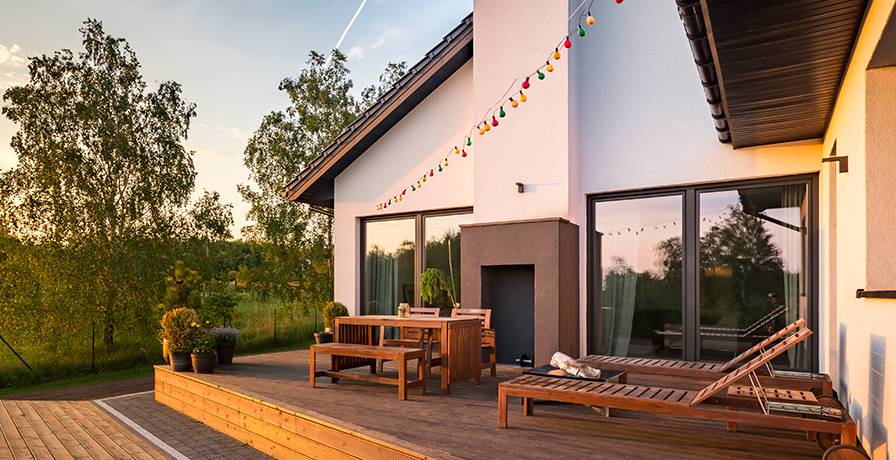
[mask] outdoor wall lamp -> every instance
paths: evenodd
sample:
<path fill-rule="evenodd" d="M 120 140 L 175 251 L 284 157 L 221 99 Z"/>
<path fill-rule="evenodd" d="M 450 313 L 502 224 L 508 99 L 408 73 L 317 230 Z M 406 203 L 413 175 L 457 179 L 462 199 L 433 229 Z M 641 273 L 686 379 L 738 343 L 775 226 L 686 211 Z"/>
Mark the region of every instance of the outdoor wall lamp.
<path fill-rule="evenodd" d="M 839 173 L 844 173 L 848 172 L 848 156 L 832 156 L 830 157 L 826 157 L 822 158 L 822 163 L 833 162 L 839 162 Z"/>
<path fill-rule="evenodd" d="M 518 193 L 524 193 L 524 184 L 521 182 L 516 182 L 516 184 L 518 188 Z"/>

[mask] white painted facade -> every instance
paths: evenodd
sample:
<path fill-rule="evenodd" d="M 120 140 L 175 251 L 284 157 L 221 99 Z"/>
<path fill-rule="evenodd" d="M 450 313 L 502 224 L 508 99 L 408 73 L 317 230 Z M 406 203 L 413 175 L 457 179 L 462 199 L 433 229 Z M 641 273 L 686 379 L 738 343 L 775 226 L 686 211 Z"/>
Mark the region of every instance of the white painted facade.
<path fill-rule="evenodd" d="M 417 211 L 473 206 L 475 223 L 561 217 L 579 226 L 581 351 L 586 351 L 586 201 L 589 194 L 811 173 L 818 174 L 819 244 L 819 371 L 830 374 L 840 397 L 859 422 L 860 440 L 874 458 L 894 458 L 896 449 L 887 442 L 888 427 L 896 429 L 896 378 L 886 378 L 885 369 L 896 370 L 896 300 L 856 299 L 856 289 L 896 290 L 896 240 L 889 229 L 896 227 L 896 114 L 896 68 L 865 70 L 893 8 L 894 0 L 876 1 L 870 7 L 824 139 L 742 149 L 719 143 L 676 7 L 666 2 L 595 2 L 592 12 L 597 20 L 584 38 L 571 37 L 573 44 L 543 81 L 530 78 L 529 100 L 513 110 L 504 97 L 505 118 L 483 137 L 474 132 L 470 159 L 450 158 L 450 168 L 399 205 L 377 212 L 376 205 L 399 192 L 458 143 L 501 100 L 513 80 L 540 67 L 572 24 L 567 22 L 580 0 L 569 0 L 567 5 L 535 0 L 478 0 L 474 2 L 474 58 L 451 77 L 335 180 L 336 298 L 346 303 L 355 315 L 360 311 L 361 218 Z M 837 165 L 821 163 L 837 142 L 837 156 L 849 155 L 849 173 L 837 174 Z M 518 97 L 519 80 L 507 96 Z M 517 193 L 516 181 L 524 183 L 524 194 Z"/>

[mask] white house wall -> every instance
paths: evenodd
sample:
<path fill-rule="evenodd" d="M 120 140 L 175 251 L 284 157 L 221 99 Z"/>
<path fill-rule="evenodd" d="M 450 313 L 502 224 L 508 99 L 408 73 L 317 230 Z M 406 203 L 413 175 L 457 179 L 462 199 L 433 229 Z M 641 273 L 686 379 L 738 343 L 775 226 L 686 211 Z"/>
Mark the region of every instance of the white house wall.
<path fill-rule="evenodd" d="M 334 186 L 334 235 L 337 242 L 334 253 L 335 275 L 334 298 L 346 304 L 353 316 L 359 314 L 361 257 L 360 234 L 360 222 L 363 217 L 376 217 L 401 214 L 426 210 L 473 206 L 473 158 L 450 153 L 455 145 L 460 146 L 472 123 L 473 63 L 472 59 L 441 85 L 336 178 Z M 412 192 L 410 186 L 448 155 L 449 164 L 442 173 L 436 172 L 418 191 Z M 377 212 L 377 205 L 402 192 L 406 186 L 408 191 L 403 200 Z"/>
<path fill-rule="evenodd" d="M 893 170 L 896 164 L 893 122 L 896 111 L 896 67 L 866 70 L 884 26 L 891 17 L 894 0 L 876 1 L 871 4 L 838 97 L 832 119 L 824 140 L 824 152 L 827 156 L 836 144 L 836 155 L 849 158 L 849 173 L 839 173 L 836 164 L 822 167 L 822 265 L 823 289 L 829 301 L 822 303 L 822 317 L 828 320 L 821 348 L 827 351 L 827 366 L 821 370 L 830 373 L 841 401 L 845 403 L 858 425 L 860 438 L 865 448 L 875 459 L 896 458 L 896 447 L 888 443 L 888 430 L 896 428 L 896 380 L 893 376 L 896 365 L 896 299 L 856 299 L 856 289 L 895 290 L 896 278 L 896 241 L 893 236 L 896 187 Z"/>

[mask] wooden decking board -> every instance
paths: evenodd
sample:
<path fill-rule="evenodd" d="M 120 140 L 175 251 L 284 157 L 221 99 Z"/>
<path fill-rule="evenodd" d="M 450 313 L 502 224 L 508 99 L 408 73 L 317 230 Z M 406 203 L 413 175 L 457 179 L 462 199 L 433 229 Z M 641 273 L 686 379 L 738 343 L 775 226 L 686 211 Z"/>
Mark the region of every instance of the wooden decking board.
<path fill-rule="evenodd" d="M 165 458 L 150 448 L 142 441 L 138 439 L 132 434 L 114 421 L 111 417 L 92 402 L 84 401 L 73 403 L 81 405 L 83 414 L 89 414 L 98 421 L 97 425 L 101 426 L 117 444 L 127 450 L 130 455 L 139 460 L 159 460 Z"/>
<path fill-rule="evenodd" d="M 13 458 L 34 458 L 32 453 L 9 413 L 6 406 L 9 404 L 15 404 L 8 401 L 0 401 L 0 430 L 3 434 L 6 444 L 9 448 L 12 454 Z"/>
<path fill-rule="evenodd" d="M 11 401 L 11 403 L 6 405 L 7 411 L 10 417 L 17 428 L 22 438 L 36 459 L 37 458 L 52 458 L 52 454 L 22 411 L 16 401 Z"/>
<path fill-rule="evenodd" d="M 47 406 L 56 404 L 53 402 L 33 401 L 32 406 L 36 412 L 75 459 L 92 459 L 94 458 L 82 444 L 77 440 L 73 434 L 56 416 Z"/>
<path fill-rule="evenodd" d="M 90 454 L 94 458 L 100 460 L 114 460 L 114 457 L 107 451 L 105 447 L 101 444 L 59 406 L 56 402 L 45 405 L 46 409 L 54 415 L 57 419 Z"/>
<path fill-rule="evenodd" d="M 60 401 L 59 406 L 73 419 L 84 428 L 86 432 L 98 442 L 116 459 L 133 459 L 134 457 L 126 450 L 114 441 L 111 436 L 104 431 L 100 426 L 96 424 L 87 416 L 81 411 L 81 407 L 74 402 L 64 401 Z"/>
<path fill-rule="evenodd" d="M 37 412 L 30 401 L 18 401 L 17 404 L 23 415 L 27 418 L 35 432 L 39 437 L 53 457 L 60 460 L 74 459 L 74 457 L 54 432 Z"/>

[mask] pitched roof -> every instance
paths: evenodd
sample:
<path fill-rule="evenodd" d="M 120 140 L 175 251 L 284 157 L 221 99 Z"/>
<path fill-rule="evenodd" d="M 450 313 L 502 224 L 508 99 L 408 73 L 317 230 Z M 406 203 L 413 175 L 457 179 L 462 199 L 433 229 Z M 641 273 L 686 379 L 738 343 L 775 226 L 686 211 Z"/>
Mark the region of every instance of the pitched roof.
<path fill-rule="evenodd" d="M 387 92 L 353 122 L 296 177 L 286 185 L 284 195 L 290 200 L 333 208 L 335 178 L 438 87 L 473 57 L 473 28 L 472 13 L 465 18 L 415 65 Z"/>

